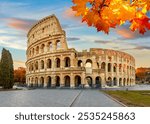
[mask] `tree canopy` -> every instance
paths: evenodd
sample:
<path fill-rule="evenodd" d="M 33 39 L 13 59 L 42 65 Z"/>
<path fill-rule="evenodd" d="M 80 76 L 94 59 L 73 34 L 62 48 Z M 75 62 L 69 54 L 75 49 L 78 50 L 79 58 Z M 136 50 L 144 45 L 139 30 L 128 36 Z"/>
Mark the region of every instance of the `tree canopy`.
<path fill-rule="evenodd" d="M 96 30 L 99 31 L 103 31 L 108 34 L 110 30 L 110 28 L 116 28 L 116 26 L 121 25 L 122 25 L 127 22 L 130 23 L 129 29 L 130 27 L 131 31 L 135 31 L 138 30 L 139 32 L 139 33 L 143 34 L 148 30 L 150 30 L 150 19 L 148 16 L 148 12 L 150 9 L 150 1 L 148 0 L 72 0 L 75 5 L 72 7 L 73 11 L 76 11 L 76 16 L 82 16 L 82 22 L 85 22 L 89 25 L 87 26 L 92 26 L 98 29 Z"/>
<path fill-rule="evenodd" d="M 14 73 L 13 62 L 11 54 L 9 51 L 3 48 L 2 53 L 2 55 L 0 63 L 0 78 L 1 76 L 0 81 L 2 83 L 0 83 L 4 89 L 9 89 L 13 87 L 14 83 Z"/>

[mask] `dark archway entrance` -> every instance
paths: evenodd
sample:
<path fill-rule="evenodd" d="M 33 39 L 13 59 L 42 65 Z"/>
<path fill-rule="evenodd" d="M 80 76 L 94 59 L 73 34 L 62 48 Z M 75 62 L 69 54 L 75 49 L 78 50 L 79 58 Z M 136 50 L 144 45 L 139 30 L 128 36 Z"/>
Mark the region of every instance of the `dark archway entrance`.
<path fill-rule="evenodd" d="M 89 76 L 87 77 L 86 78 L 87 82 L 90 87 L 93 87 L 93 82 L 91 77 Z"/>
<path fill-rule="evenodd" d="M 122 86 L 122 78 L 120 78 L 119 81 L 119 86 Z"/>
<path fill-rule="evenodd" d="M 65 76 L 64 78 L 65 82 L 65 87 L 70 87 L 70 77 L 69 76 Z"/>
<path fill-rule="evenodd" d="M 126 83 L 126 79 L 124 77 L 123 81 L 123 85 L 124 87 Z"/>
<path fill-rule="evenodd" d="M 51 87 L 51 77 L 49 75 L 47 78 L 47 86 L 48 88 Z"/>
<path fill-rule="evenodd" d="M 107 86 L 112 86 L 112 78 L 110 77 L 108 77 Z"/>
<path fill-rule="evenodd" d="M 60 87 L 60 77 L 58 76 L 56 76 L 56 87 Z"/>
<path fill-rule="evenodd" d="M 117 86 L 117 78 L 115 76 L 113 80 L 113 85 L 116 86 Z"/>
<path fill-rule="evenodd" d="M 81 77 L 79 76 L 75 76 L 75 87 L 79 87 L 81 84 Z"/>
<path fill-rule="evenodd" d="M 36 77 L 35 80 L 35 87 L 38 87 L 38 77 Z"/>
<path fill-rule="evenodd" d="M 101 88 L 101 77 L 97 76 L 99 77 L 96 77 L 95 82 L 96 87 L 95 85 L 96 88 Z"/>
<path fill-rule="evenodd" d="M 44 77 L 41 77 L 40 82 L 40 87 L 44 87 Z"/>

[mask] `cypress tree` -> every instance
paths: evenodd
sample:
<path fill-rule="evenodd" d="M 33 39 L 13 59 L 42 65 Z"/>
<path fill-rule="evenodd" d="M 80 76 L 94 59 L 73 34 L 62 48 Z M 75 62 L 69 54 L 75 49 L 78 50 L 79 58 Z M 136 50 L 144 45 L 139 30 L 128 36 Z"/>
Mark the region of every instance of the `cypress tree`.
<path fill-rule="evenodd" d="M 8 51 L 9 62 L 9 66 L 10 76 L 10 88 L 12 88 L 14 84 L 14 72 L 13 61 L 11 53 Z"/>
<path fill-rule="evenodd" d="M 11 55 L 9 51 L 3 48 L 2 53 L 1 62 L 0 67 L 1 73 L 0 71 L 1 75 L 1 79 L 2 87 L 5 89 L 9 89 L 13 87 L 14 83 L 14 78 L 13 74 L 14 76 L 13 71 L 14 71 L 13 66 L 13 61 Z"/>

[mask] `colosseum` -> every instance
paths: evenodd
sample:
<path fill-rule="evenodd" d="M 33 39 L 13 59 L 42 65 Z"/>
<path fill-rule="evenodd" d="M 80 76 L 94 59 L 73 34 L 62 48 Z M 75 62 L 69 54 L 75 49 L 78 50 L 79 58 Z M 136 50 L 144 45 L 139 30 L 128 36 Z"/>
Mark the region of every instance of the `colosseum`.
<path fill-rule="evenodd" d="M 129 85 L 130 86 L 135 84 L 135 59 L 130 55 L 126 53 L 119 51 L 107 49 L 96 48 L 92 48 L 88 51 L 89 50 L 84 50 L 81 52 L 79 52 L 73 48 L 68 48 L 65 31 L 62 29 L 58 19 L 57 19 L 55 15 L 51 15 L 41 20 L 32 27 L 29 31 L 27 37 L 28 37 L 27 46 L 27 60 L 26 65 L 27 67 L 26 82 L 30 87 L 59 88 L 64 88 L 62 87 L 71 88 L 93 88 L 116 87 L 125 86 Z"/>

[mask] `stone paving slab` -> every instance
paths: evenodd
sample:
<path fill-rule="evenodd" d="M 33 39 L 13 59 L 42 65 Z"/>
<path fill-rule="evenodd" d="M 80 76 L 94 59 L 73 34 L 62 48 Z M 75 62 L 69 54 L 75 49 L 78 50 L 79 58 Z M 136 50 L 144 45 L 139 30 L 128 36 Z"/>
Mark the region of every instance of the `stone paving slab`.
<path fill-rule="evenodd" d="M 68 107 L 72 104 L 72 106 L 79 107 L 105 107 L 103 106 L 110 107 L 120 107 L 121 105 L 111 99 L 98 90 L 83 90 L 65 89 L 37 89 L 36 90 L 32 90 L 8 91 L 1 91 L 0 94 L 0 107 Z M 73 104 L 71 103 L 75 100 L 75 101 Z"/>

